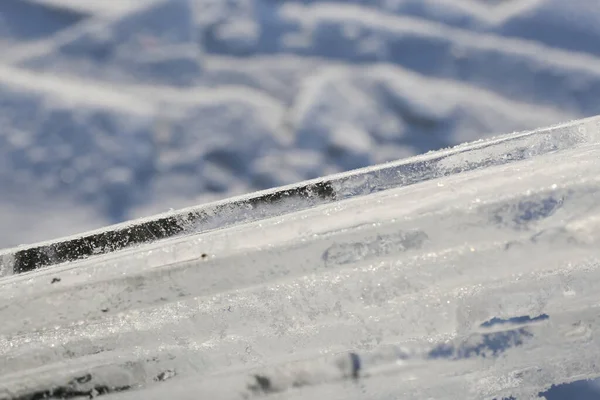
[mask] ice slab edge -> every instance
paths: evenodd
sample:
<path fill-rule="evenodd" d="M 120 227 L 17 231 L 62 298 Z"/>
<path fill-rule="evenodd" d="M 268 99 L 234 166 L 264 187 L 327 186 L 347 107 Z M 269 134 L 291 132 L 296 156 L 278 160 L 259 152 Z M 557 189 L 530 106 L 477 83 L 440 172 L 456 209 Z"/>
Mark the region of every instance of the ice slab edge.
<path fill-rule="evenodd" d="M 365 168 L 242 196 L 123 223 L 78 235 L 46 242 L 9 249 L 0 252 L 0 276 L 22 273 L 65 262 L 84 259 L 91 256 L 105 254 L 134 246 L 180 235 L 193 234 L 293 212 L 341 200 L 418 183 L 455 174 L 518 161 L 599 141 L 600 135 L 600 116 L 597 116 L 531 131 L 515 133 L 462 145 L 398 161 Z"/>

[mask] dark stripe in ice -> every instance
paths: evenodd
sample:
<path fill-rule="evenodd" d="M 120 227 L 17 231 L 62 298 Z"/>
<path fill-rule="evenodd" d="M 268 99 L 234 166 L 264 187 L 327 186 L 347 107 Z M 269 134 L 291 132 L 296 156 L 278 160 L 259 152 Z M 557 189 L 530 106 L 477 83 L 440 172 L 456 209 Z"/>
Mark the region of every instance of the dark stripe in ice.
<path fill-rule="evenodd" d="M 479 326 L 486 328 L 498 325 L 511 324 L 520 324 L 548 320 L 549 316 L 546 314 L 542 314 L 536 317 L 524 316 L 515 317 L 507 319 L 503 319 L 495 317 L 490 320 L 483 323 Z"/>
<path fill-rule="evenodd" d="M 83 259 L 96 254 L 103 254 L 112 252 L 136 245 L 176 236 L 190 230 L 194 231 L 196 226 L 208 224 L 214 219 L 222 218 L 221 214 L 230 213 L 233 208 L 245 209 L 245 213 L 238 213 L 237 219 L 247 221 L 262 218 L 269 215 L 269 209 L 255 213 L 254 218 L 246 216 L 248 207 L 253 208 L 263 205 L 270 205 L 288 199 L 295 199 L 308 203 L 312 203 L 318 200 L 327 202 L 335 200 L 335 193 L 329 182 L 318 182 L 318 183 L 270 193 L 244 200 L 215 206 L 207 210 L 202 209 L 178 215 L 165 217 L 147 221 L 134 225 L 107 230 L 102 232 L 41 246 L 33 247 L 17 251 L 14 256 L 13 274 L 23 273 L 54 264 Z M 232 220 L 237 218 L 234 213 Z"/>
<path fill-rule="evenodd" d="M 89 399 L 108 394 L 130 390 L 132 386 L 116 386 L 112 387 L 107 385 L 85 385 L 93 379 L 90 373 L 73 378 L 67 385 L 60 385 L 31 391 L 8 398 L 8 400 L 31 400 L 54 399 L 69 399 L 85 397 Z"/>
<path fill-rule="evenodd" d="M 433 348 L 427 355 L 427 359 L 438 359 L 442 358 L 456 360 L 477 357 L 487 358 L 488 357 L 496 357 L 511 348 L 521 346 L 525 341 L 533 336 L 528 330 L 524 328 L 517 329 L 478 335 L 474 335 L 460 344 L 448 343 L 441 344 Z"/>
<path fill-rule="evenodd" d="M 355 380 L 359 377 L 361 366 L 361 362 L 359 357 L 357 353 L 352 352 L 351 351 L 350 356 L 352 363 L 352 376 Z"/>

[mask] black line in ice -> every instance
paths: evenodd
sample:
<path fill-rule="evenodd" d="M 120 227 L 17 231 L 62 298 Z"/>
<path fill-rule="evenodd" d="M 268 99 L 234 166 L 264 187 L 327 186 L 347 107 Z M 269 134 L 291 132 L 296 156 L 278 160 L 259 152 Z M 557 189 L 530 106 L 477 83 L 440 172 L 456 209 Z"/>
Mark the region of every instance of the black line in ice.
<path fill-rule="evenodd" d="M 495 317 L 490 320 L 485 322 L 480 325 L 480 327 L 487 328 L 498 325 L 513 324 L 519 324 L 535 322 L 539 321 L 548 320 L 549 316 L 546 314 L 541 314 L 541 315 L 534 317 L 527 316 L 523 316 L 515 317 L 507 319 L 503 319 Z"/>
<path fill-rule="evenodd" d="M 351 374 L 354 379 L 358 379 L 361 367 L 361 361 L 359 355 L 351 351 L 350 356 L 352 364 L 352 372 Z"/>
<path fill-rule="evenodd" d="M 441 344 L 433 348 L 428 354 L 427 358 L 432 359 L 446 358 L 455 360 L 471 358 L 476 356 L 486 358 L 490 356 L 496 357 L 511 348 L 521 346 L 527 339 L 534 336 L 525 328 L 519 329 L 509 330 L 500 332 L 488 333 L 473 336 L 466 341 L 460 344 L 448 343 Z"/>
<path fill-rule="evenodd" d="M 335 200 L 335 192 L 329 181 L 325 181 L 261 195 L 256 197 L 179 214 L 147 221 L 134 225 L 124 227 L 120 226 L 98 233 L 94 233 L 74 239 L 18 250 L 14 255 L 13 273 L 18 274 L 55 264 L 83 259 L 93 255 L 109 253 L 136 245 L 167 238 L 186 233 L 187 228 L 201 231 L 202 225 L 207 224 L 213 219 L 220 218 L 221 214 L 230 212 L 232 208 L 253 208 L 263 205 L 271 205 L 287 199 L 297 199 L 305 201 L 307 206 L 317 203 L 329 202 Z M 251 217 L 247 212 L 237 214 L 237 220 L 249 221 L 262 218 L 274 213 L 264 210 Z"/>
<path fill-rule="evenodd" d="M 100 396 L 112 393 L 121 392 L 131 389 L 129 385 L 122 386 L 94 385 L 85 385 L 93 379 L 90 373 L 73 378 L 67 385 L 59 385 L 48 388 L 36 390 L 15 396 L 10 398 L 10 400 L 28 400 L 71 399 L 81 397 L 86 397 L 91 399 Z"/>

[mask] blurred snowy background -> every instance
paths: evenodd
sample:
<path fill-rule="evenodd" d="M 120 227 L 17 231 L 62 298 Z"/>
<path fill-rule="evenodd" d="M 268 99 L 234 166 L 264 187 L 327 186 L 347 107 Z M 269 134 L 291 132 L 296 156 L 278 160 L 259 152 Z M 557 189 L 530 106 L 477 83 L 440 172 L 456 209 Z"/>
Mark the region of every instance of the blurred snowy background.
<path fill-rule="evenodd" d="M 0 0 L 0 223 L 0 248 L 49 239 L 145 215 L 405 157 L 496 134 L 527 129 L 600 113 L 600 7 L 595 0 L 168 0 Z"/>

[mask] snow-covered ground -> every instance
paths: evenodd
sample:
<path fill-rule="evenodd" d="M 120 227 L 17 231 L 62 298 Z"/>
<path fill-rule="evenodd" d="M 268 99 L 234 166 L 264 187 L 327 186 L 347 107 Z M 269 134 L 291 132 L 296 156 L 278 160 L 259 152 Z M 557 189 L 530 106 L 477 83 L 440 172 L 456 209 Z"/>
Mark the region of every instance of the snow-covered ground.
<path fill-rule="evenodd" d="M 183 235 L 114 253 L 10 276 L 10 254 L 3 255 L 5 275 L 0 282 L 0 399 L 14 400 L 103 396 L 107 399 L 308 399 L 520 399 L 588 399 L 580 386 L 563 397 L 552 385 L 600 377 L 600 346 L 598 310 L 600 223 L 600 117 L 538 131 L 512 135 L 329 178 L 336 200 L 313 207 L 293 206 L 271 217 L 250 221 L 257 207 L 232 207 L 221 215 L 223 229 L 203 231 L 201 225 Z M 238 224 L 242 209 L 247 210 L 249 220 Z M 595 384 L 587 384 L 588 395 Z"/>
<path fill-rule="evenodd" d="M 276 207 L 236 209 L 213 220 L 225 229 L 203 233 L 198 225 L 183 231 L 189 236 L 0 279 L 0 361 L 0 400 L 106 395 L 110 398 L 205 398 L 448 399 L 597 399 L 596 383 L 559 384 L 599 377 L 596 296 L 600 281 L 598 209 L 599 122 L 590 120 L 509 140 L 482 143 L 333 179 L 336 198 L 309 210 L 283 202 Z M 406 157 L 498 134 L 529 129 L 600 113 L 600 6 L 591 0 L 0 0 L 0 248 L 50 239 L 146 215 Z M 0 276 L 10 274 L 14 257 L 0 256 Z"/>
<path fill-rule="evenodd" d="M 0 247 L 48 239 L 162 211 L 401 158 L 500 133 L 533 128 L 600 113 L 600 10 L 594 0 L 522 0 L 490 1 L 462 0 L 164 0 L 160 1 L 52 0 L 1 0 L 0 9 L 0 222 L 12 228 L 0 230 Z"/>

